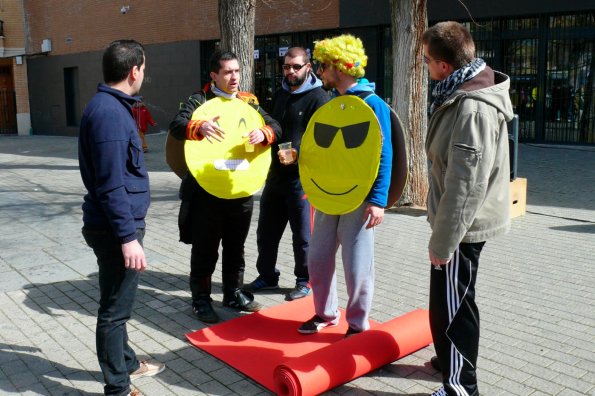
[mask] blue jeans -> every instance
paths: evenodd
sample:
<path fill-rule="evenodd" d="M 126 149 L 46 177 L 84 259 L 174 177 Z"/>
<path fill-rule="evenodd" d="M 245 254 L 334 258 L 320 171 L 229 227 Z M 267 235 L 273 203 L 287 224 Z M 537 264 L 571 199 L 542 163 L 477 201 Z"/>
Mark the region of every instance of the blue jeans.
<path fill-rule="evenodd" d="M 259 273 L 259 277 L 269 284 L 278 284 L 280 273 L 276 267 L 279 245 L 288 221 L 292 231 L 292 239 L 294 258 L 294 273 L 297 282 L 307 282 L 309 278 L 307 263 L 307 255 L 311 233 L 310 218 L 310 205 L 300 184 L 291 182 L 284 185 L 272 185 L 267 182 L 262 193 L 260 203 L 260 210 L 257 233 L 258 256 L 256 265 Z"/>
<path fill-rule="evenodd" d="M 127 395 L 130 391 L 130 383 L 129 374 L 138 369 L 140 365 L 135 353 L 129 345 L 126 323 L 130 319 L 140 276 L 139 272 L 125 268 L 120 242 L 110 230 L 95 230 L 83 228 L 82 233 L 87 243 L 93 250 L 96 256 L 99 269 L 99 279 L 100 299 L 96 330 L 96 346 L 99 364 L 104 377 L 105 384 L 104 391 L 105 395 Z M 136 237 L 141 245 L 145 233 L 144 229 L 137 229 Z"/>

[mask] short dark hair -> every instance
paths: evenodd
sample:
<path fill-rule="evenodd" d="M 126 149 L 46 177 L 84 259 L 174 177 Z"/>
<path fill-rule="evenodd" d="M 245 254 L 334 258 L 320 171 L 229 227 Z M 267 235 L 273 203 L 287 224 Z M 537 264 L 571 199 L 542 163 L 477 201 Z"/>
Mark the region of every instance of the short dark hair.
<path fill-rule="evenodd" d="M 221 68 L 221 61 L 238 60 L 236 54 L 230 51 L 220 50 L 216 50 L 211 56 L 209 63 L 209 72 L 213 72 L 218 73 Z"/>
<path fill-rule="evenodd" d="M 145 63 L 144 47 L 139 43 L 133 40 L 119 40 L 111 42 L 103 54 L 102 65 L 104 81 L 107 84 L 120 82 L 124 80 L 134 66 L 140 67 Z"/>
<path fill-rule="evenodd" d="M 451 65 L 456 69 L 460 68 L 475 59 L 475 45 L 472 37 L 468 29 L 460 23 L 451 21 L 440 22 L 426 30 L 422 37 L 422 43 L 427 46 L 429 54 L 438 60 L 443 61 Z"/>
<path fill-rule="evenodd" d="M 305 48 L 301 47 L 290 47 L 283 58 L 287 57 L 294 58 L 292 57 L 302 56 L 303 59 L 305 64 L 310 63 L 310 58 Z"/>

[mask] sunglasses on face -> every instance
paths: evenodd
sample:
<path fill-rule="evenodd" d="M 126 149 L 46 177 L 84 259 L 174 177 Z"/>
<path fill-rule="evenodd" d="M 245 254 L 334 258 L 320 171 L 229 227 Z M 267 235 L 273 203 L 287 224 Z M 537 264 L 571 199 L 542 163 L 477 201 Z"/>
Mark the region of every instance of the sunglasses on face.
<path fill-rule="evenodd" d="M 346 148 L 350 149 L 352 148 L 356 148 L 362 145 L 367 136 L 370 122 L 366 122 L 339 127 L 321 123 L 315 123 L 314 128 L 314 139 L 317 145 L 323 148 L 329 148 L 335 137 L 341 129 Z"/>
<path fill-rule="evenodd" d="M 300 65 L 298 64 L 292 64 L 294 65 L 288 64 L 283 64 L 282 67 L 283 70 L 288 71 L 291 69 L 295 70 L 296 72 L 298 71 L 305 66 L 307 65 L 305 64 Z"/>
<path fill-rule="evenodd" d="M 323 73 L 327 68 L 328 70 L 328 65 L 325 63 L 319 63 L 317 69 L 319 73 Z"/>

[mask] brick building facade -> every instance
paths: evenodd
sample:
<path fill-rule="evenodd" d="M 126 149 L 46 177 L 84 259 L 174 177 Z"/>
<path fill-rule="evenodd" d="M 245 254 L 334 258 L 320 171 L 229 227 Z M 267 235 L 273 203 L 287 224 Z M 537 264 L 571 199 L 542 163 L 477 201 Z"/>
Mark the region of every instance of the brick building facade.
<path fill-rule="evenodd" d="M 31 131 L 35 134 L 66 135 L 76 136 L 81 113 L 101 79 L 101 54 L 106 45 L 114 39 L 132 38 L 144 44 L 147 52 L 147 70 L 142 92 L 144 100 L 158 124 L 157 129 L 166 129 L 180 102 L 207 81 L 206 63 L 219 37 L 218 0 L 15 0 L 0 2 L 0 17 L 11 30 L 10 40 L 21 40 L 22 65 L 17 65 L 14 56 L 0 58 L 0 71 L 4 62 L 9 62 L 17 92 L 16 100 L 20 115 L 30 106 Z M 521 119 L 521 139 L 539 142 L 572 143 L 595 143 L 595 9 L 592 0 L 529 0 L 525 1 L 505 0 L 493 4 L 480 0 L 468 0 L 465 9 L 458 0 L 428 1 L 428 18 L 430 22 L 449 19 L 465 22 L 474 19 L 468 25 L 478 44 L 479 55 L 496 68 L 512 76 L 511 96 Z M 366 77 L 376 82 L 378 95 L 388 100 L 392 95 L 392 61 L 390 29 L 390 6 L 388 0 L 297 0 L 256 0 L 255 57 L 256 94 L 265 106 L 281 82 L 280 55 L 284 48 L 297 44 L 310 48 L 315 40 L 347 31 L 362 38 L 369 57 Z M 17 11 L 8 16 L 10 6 L 21 10 L 20 19 Z M 21 36 L 13 32 L 13 26 L 21 26 Z M 7 49 L 8 35 L 3 44 Z"/>
<path fill-rule="evenodd" d="M 0 134 L 28 134 L 30 129 L 30 117 L 26 59 L 24 56 L 26 36 L 24 20 L 24 10 L 22 1 L 3 1 L 0 5 L 0 112 Z"/>

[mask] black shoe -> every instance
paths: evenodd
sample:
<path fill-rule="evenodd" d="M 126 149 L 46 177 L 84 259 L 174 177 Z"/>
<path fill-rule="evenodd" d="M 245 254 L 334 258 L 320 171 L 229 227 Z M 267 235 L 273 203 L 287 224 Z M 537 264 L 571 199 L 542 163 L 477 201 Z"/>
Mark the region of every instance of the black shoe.
<path fill-rule="evenodd" d="M 441 372 L 440 362 L 439 361 L 437 357 L 438 356 L 434 356 L 430 359 L 430 363 L 433 368 L 438 371 Z"/>
<path fill-rule="evenodd" d="M 357 330 L 355 329 L 350 326 L 349 326 L 347 331 L 344 337 L 345 338 L 349 338 L 354 335 L 361 333 L 363 331 Z"/>
<path fill-rule="evenodd" d="M 233 292 L 233 295 L 224 295 L 223 302 L 224 306 L 236 309 L 240 311 L 255 312 L 259 311 L 263 306 L 255 301 L 252 293 L 242 290 L 238 289 Z"/>
<path fill-rule="evenodd" d="M 197 318 L 203 322 L 208 323 L 216 323 L 220 320 L 219 317 L 212 307 L 210 300 L 202 299 L 195 302 L 192 306 L 193 312 Z"/>
<path fill-rule="evenodd" d="M 331 321 L 326 321 L 317 315 L 314 315 L 311 319 L 305 322 L 298 328 L 298 332 L 304 334 L 313 334 L 317 333 L 324 328 L 336 326 L 338 323 L 338 319 Z"/>

